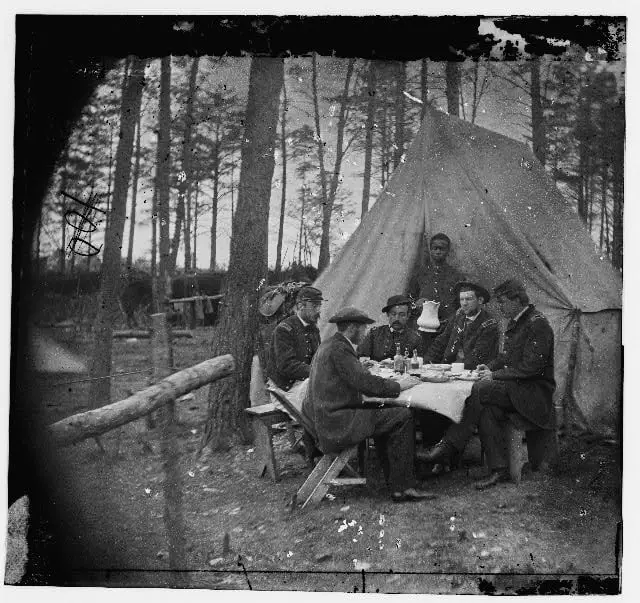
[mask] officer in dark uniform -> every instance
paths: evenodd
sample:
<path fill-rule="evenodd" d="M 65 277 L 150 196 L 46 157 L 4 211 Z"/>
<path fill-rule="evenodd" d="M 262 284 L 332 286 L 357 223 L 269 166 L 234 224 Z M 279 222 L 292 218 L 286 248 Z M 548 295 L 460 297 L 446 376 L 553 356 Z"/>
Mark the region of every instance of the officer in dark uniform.
<path fill-rule="evenodd" d="M 474 370 L 478 365 L 489 362 L 497 356 L 500 336 L 498 322 L 482 306 L 490 300 L 490 294 L 484 287 L 467 281 L 461 281 L 454 286 L 454 293 L 458 297 L 461 307 L 448 322 L 445 329 L 433 342 L 425 354 L 425 363 L 448 363 L 459 362 L 464 363 L 465 369 Z M 423 447 L 430 447 L 439 441 L 452 423 L 450 419 L 431 410 L 416 411 L 416 418 L 421 427 Z M 437 474 L 447 469 L 447 462 L 435 464 L 432 473 Z M 422 458 L 422 452 L 418 452 L 418 458 Z"/>
<path fill-rule="evenodd" d="M 320 336 L 317 324 L 323 299 L 321 290 L 310 286 L 305 286 L 297 293 L 295 314 L 278 323 L 272 334 L 269 358 L 268 376 L 278 387 L 286 391 L 290 390 L 294 383 L 305 380 L 309 375 L 311 361 L 320 343 Z"/>
<path fill-rule="evenodd" d="M 491 473 L 488 478 L 477 483 L 477 489 L 485 489 L 508 479 L 506 454 L 502 425 L 510 413 L 517 413 L 542 429 L 550 429 L 554 427 L 555 418 L 552 397 L 555 389 L 554 368 L 554 333 L 546 317 L 531 305 L 523 284 L 515 279 L 509 279 L 494 289 L 501 312 L 505 317 L 510 319 L 505 331 L 504 352 L 492 361 L 477 368 L 482 380 L 475 383 L 471 395 L 467 401 L 461 423 L 452 426 L 441 441 L 430 451 L 427 460 L 434 462 L 447 457 L 454 450 L 462 451 L 473 430 L 473 425 L 479 425 L 481 439 L 484 444 Z"/>
<path fill-rule="evenodd" d="M 371 328 L 358 348 L 358 355 L 368 357 L 376 361 L 380 361 L 386 358 L 393 358 L 396 353 L 397 344 L 401 345 L 400 350 L 403 355 L 406 350 L 412 355 L 414 348 L 417 352 L 418 356 L 422 357 L 424 353 L 422 340 L 417 330 L 408 327 L 407 323 L 410 313 L 410 301 L 405 295 L 395 295 L 387 299 L 387 305 L 381 310 L 388 315 L 389 324 Z"/>
<path fill-rule="evenodd" d="M 499 343 L 499 328 L 497 320 L 488 313 L 483 307 L 490 299 L 490 293 L 482 286 L 468 281 L 464 281 L 456 284 L 453 291 L 459 299 L 461 307 L 449 321 L 444 331 L 434 341 L 425 355 L 425 362 L 438 363 L 447 363 L 462 362 L 467 370 L 475 370 L 478 365 L 488 363 L 497 356 Z"/>

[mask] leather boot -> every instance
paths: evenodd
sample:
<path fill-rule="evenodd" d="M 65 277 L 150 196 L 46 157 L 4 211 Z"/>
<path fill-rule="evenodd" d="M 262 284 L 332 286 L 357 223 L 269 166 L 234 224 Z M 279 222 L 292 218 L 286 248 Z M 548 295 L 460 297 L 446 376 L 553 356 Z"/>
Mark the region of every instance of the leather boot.
<path fill-rule="evenodd" d="M 484 490 L 493 487 L 499 483 L 509 481 L 510 477 L 507 469 L 494 469 L 491 473 L 486 479 L 480 480 L 475 483 L 475 488 L 479 490 Z"/>

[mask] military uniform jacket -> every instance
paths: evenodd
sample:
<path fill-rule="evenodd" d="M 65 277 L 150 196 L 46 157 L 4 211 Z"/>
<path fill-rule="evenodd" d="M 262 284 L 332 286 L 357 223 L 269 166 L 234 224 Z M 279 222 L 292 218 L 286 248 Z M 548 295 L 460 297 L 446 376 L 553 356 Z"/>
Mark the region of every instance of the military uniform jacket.
<path fill-rule="evenodd" d="M 554 336 L 552 328 L 544 315 L 535 309 L 533 305 L 532 304 L 516 322 L 510 321 L 505 331 L 504 352 L 488 365 L 493 373 L 493 379 L 504 382 L 510 399 L 513 405 L 522 416 L 542 428 L 547 429 L 553 428 L 555 420 L 552 397 L 555 389 L 554 368 Z"/>
<path fill-rule="evenodd" d="M 440 267 L 430 263 L 420 269 L 417 275 L 412 278 L 409 288 L 409 292 L 415 299 L 420 298 L 440 302 L 438 317 L 440 321 L 446 320 L 449 316 L 455 312 L 459 305 L 453 290 L 455 284 L 466 279 L 464 274 L 452 266 L 446 263 Z"/>
<path fill-rule="evenodd" d="M 459 309 L 453 318 L 448 322 L 445 330 L 434 340 L 425 356 L 425 361 L 437 363 L 441 362 L 450 363 L 455 362 L 460 348 L 463 352 L 465 369 L 473 370 L 480 364 L 487 364 L 498 356 L 499 340 L 500 335 L 498 322 L 484 309 L 465 327 L 465 314 Z"/>
<path fill-rule="evenodd" d="M 340 333 L 335 333 L 333 337 L 321 344 L 312 362 L 307 393 L 302 406 L 302 412 L 314 426 L 318 446 L 324 453 L 337 452 L 356 444 L 372 433 L 374 429 L 375 413 L 362 408 L 362 395 L 393 398 L 399 396 L 400 388 L 398 383 L 370 374 L 361 364 L 353 347 L 347 338 Z"/>
<path fill-rule="evenodd" d="M 393 358 L 396 353 L 396 344 L 400 343 L 400 350 L 403 355 L 407 348 L 411 357 L 415 348 L 419 357 L 424 355 L 422 339 L 417 331 L 407 327 L 400 333 L 397 331 L 392 331 L 388 324 L 371 328 L 365 338 L 358 348 L 358 356 L 366 356 L 376 361 L 380 361 L 386 358 Z"/>
<path fill-rule="evenodd" d="M 269 377 L 282 389 L 287 390 L 297 381 L 306 379 L 309 375 L 311 361 L 320 344 L 320 335 L 316 324 L 309 324 L 305 327 L 296 314 L 285 319 L 278 324 L 272 333 L 269 357 Z"/>

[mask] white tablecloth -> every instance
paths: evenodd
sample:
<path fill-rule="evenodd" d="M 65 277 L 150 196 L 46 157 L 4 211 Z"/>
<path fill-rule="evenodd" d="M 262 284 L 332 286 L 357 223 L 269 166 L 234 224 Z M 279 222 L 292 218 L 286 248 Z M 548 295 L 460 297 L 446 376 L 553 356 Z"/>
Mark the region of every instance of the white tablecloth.
<path fill-rule="evenodd" d="M 441 383 L 424 382 L 400 393 L 399 398 L 377 398 L 363 397 L 367 403 L 376 403 L 386 406 L 401 406 L 431 410 L 448 417 L 458 423 L 461 419 L 465 401 L 470 394 L 473 385 L 473 381 L 457 380 Z"/>

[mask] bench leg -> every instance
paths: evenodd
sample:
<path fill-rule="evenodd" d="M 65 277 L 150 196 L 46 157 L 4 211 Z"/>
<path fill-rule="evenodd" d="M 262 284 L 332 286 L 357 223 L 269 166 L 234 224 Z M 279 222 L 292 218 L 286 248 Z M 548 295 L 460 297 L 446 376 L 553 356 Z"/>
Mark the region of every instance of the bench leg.
<path fill-rule="evenodd" d="M 523 442 L 524 432 L 513 425 L 509 421 L 505 426 L 505 438 L 507 447 L 508 463 L 509 473 L 512 481 L 519 485 L 521 479 L 522 469 L 526 461 L 524 458 L 524 449 Z"/>
<path fill-rule="evenodd" d="M 540 430 L 538 431 L 529 431 L 526 435 L 529 460 L 533 469 L 537 469 L 544 468 L 544 465 L 556 465 L 558 457 L 558 450 L 557 435 L 555 430 Z"/>
<path fill-rule="evenodd" d="M 254 418 L 252 423 L 253 425 L 256 453 L 258 461 L 258 474 L 261 478 L 267 472 L 274 481 L 279 481 L 279 476 L 273 447 L 272 436 L 272 430 L 270 425 L 266 424 L 258 418 Z"/>
<path fill-rule="evenodd" d="M 331 481 L 338 476 L 343 468 L 349 460 L 353 451 L 351 450 L 345 450 L 337 456 L 331 456 L 328 460 L 328 467 L 324 473 L 313 486 L 311 493 L 303 503 L 301 508 L 304 508 L 308 505 L 313 505 L 319 503 L 324 497 L 328 491 Z"/>

